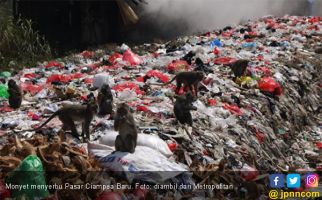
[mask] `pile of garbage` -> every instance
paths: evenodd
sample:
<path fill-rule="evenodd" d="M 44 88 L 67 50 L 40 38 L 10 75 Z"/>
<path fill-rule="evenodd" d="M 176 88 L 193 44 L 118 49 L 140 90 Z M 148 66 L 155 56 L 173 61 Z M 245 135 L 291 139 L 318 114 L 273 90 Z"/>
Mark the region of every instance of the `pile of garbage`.
<path fill-rule="evenodd" d="M 1 167 L 12 170 L 16 168 L 26 156 L 35 154 L 40 158 L 45 170 L 56 169 L 85 173 L 92 168 L 98 170 L 102 168 L 122 176 L 124 181 L 131 184 L 138 180 L 155 184 L 167 182 L 214 184 L 231 184 L 235 188 L 231 190 L 175 191 L 168 190 L 162 194 L 170 199 L 188 195 L 219 199 L 224 197 L 257 199 L 266 195 L 268 171 L 322 171 L 322 119 L 321 115 L 322 79 L 322 17 L 309 17 L 287 16 L 280 18 L 268 16 L 255 21 L 250 21 L 244 24 L 198 35 L 179 38 L 164 44 L 146 44 L 130 48 L 125 44 L 112 50 L 87 51 L 61 59 L 40 64 L 36 67 L 25 69 L 13 77 L 7 73 L 0 74 L 4 82 L 10 78 L 20 81 L 24 93 L 24 100 L 20 109 L 14 110 L 5 102 L 8 97 L 6 84 L 0 84 L 0 95 L 4 100 L 0 109 L 0 129 Z M 33 131 L 25 131 L 45 120 L 47 114 L 55 112 L 63 102 L 82 102 L 92 91 L 97 97 L 97 89 L 106 83 L 111 86 L 114 97 L 114 105 L 125 101 L 135 111 L 134 116 L 140 131 L 137 148 L 134 154 L 114 152 L 114 143 L 117 132 L 113 132 L 113 119 L 109 116 L 95 118 L 92 122 L 91 140 L 87 145 L 75 140 L 65 143 L 54 139 L 61 127 L 59 120 L 53 120 L 42 132 L 45 137 L 35 136 Z M 201 83 L 198 97 L 194 104 L 196 111 L 191 111 L 193 118 L 193 127 L 188 127 L 177 123 L 173 111 L 174 85 L 157 86 L 152 83 L 167 83 L 178 71 L 204 71 L 206 77 Z M 240 59 L 250 60 L 246 73 L 242 76 L 234 78 L 229 65 Z M 25 139 L 21 149 L 19 139 L 10 142 L 10 135 L 17 135 Z M 92 157 L 100 163 L 100 168 L 92 163 Z M 178 92 L 180 96 L 186 92 L 182 87 Z M 189 171 L 193 174 L 193 179 L 186 176 Z M 80 147 L 85 148 L 84 152 L 79 152 Z M 148 195 L 158 195 L 150 191 Z"/>

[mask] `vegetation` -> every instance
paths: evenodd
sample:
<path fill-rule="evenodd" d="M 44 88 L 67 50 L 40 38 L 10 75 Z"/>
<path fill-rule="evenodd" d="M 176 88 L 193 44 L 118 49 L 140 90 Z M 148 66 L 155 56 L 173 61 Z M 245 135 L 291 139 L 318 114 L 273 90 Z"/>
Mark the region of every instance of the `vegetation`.
<path fill-rule="evenodd" d="M 50 46 L 43 36 L 33 29 L 31 20 L 21 19 L 22 18 L 14 19 L 0 4 L 0 70 L 8 70 L 13 71 L 18 70 L 25 66 L 31 66 L 35 65 L 39 61 L 49 59 L 52 55 Z"/>

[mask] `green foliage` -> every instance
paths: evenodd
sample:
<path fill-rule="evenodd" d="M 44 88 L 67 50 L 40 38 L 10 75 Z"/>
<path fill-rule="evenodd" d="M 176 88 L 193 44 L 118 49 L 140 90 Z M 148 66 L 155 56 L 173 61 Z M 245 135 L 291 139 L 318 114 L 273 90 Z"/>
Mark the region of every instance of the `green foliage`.
<path fill-rule="evenodd" d="M 6 10 L 0 7 L 0 70 L 8 69 L 13 71 L 18 70 L 22 67 L 35 65 L 37 61 L 48 59 L 51 57 L 51 51 L 50 47 L 48 43 L 43 36 L 41 36 L 38 32 L 33 30 L 32 23 L 30 20 L 22 19 L 21 18 L 15 19 L 8 14 Z"/>

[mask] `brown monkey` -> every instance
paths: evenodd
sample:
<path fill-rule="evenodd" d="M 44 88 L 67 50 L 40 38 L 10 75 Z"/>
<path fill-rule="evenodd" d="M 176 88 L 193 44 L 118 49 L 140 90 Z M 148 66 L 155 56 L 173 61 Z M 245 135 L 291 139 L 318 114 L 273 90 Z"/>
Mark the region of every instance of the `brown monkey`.
<path fill-rule="evenodd" d="M 20 107 L 22 102 L 22 91 L 20 87 L 18 86 L 14 80 L 10 79 L 8 82 L 8 86 L 9 100 L 9 104 L 12 108 L 16 109 Z"/>
<path fill-rule="evenodd" d="M 103 116 L 108 114 L 112 114 L 113 110 L 113 97 L 110 86 L 108 84 L 104 84 L 100 89 L 100 90 L 98 94 L 97 98 L 99 109 L 98 115 L 102 115 Z"/>
<path fill-rule="evenodd" d="M 78 139 L 79 139 L 79 137 L 75 124 L 76 120 L 78 122 L 82 122 L 82 136 L 84 140 L 85 138 L 85 133 L 88 140 L 90 138 L 89 131 L 89 127 L 91 122 L 93 118 L 96 114 L 98 109 L 96 102 L 90 102 L 86 104 L 88 105 L 79 105 L 67 104 L 51 115 L 42 125 L 35 129 L 35 131 L 38 130 L 44 126 L 49 122 L 55 117 L 58 116 L 58 117 L 63 124 L 62 130 L 66 130 L 68 129 L 72 131 L 72 135 Z"/>
<path fill-rule="evenodd" d="M 187 124 L 191 126 L 192 126 L 193 121 L 192 120 L 192 116 L 190 112 L 190 110 L 196 110 L 198 109 L 194 106 L 192 104 L 195 99 L 193 97 L 190 92 L 189 92 L 184 95 L 180 96 L 176 96 L 176 101 L 174 105 L 174 113 L 177 120 L 182 124 Z"/>
<path fill-rule="evenodd" d="M 198 92 L 198 88 L 200 81 L 204 80 L 204 76 L 203 72 L 199 71 L 190 71 L 188 72 L 181 72 L 176 75 L 175 76 L 175 77 L 166 83 L 162 84 L 150 84 L 153 85 L 160 85 L 164 86 L 169 84 L 176 80 L 176 93 L 178 93 L 183 83 L 185 87 L 189 87 L 189 88 L 192 93 L 193 89 L 191 88 L 194 88 L 195 92 L 195 96 L 197 96 Z"/>
<path fill-rule="evenodd" d="M 245 75 L 246 71 L 249 61 L 250 60 L 241 59 L 229 65 L 230 66 L 232 71 L 233 71 L 235 78 L 234 76 L 234 80 L 236 80 L 236 78 L 240 77 L 244 75 Z"/>
<path fill-rule="evenodd" d="M 137 128 L 133 117 L 131 113 L 130 108 L 127 104 L 123 103 L 118 106 L 116 114 L 114 121 L 114 129 L 119 132 L 119 134 L 116 138 L 115 143 L 115 150 L 125 152 L 134 153 L 136 147 L 137 141 L 137 137 L 138 133 L 137 132 Z"/>

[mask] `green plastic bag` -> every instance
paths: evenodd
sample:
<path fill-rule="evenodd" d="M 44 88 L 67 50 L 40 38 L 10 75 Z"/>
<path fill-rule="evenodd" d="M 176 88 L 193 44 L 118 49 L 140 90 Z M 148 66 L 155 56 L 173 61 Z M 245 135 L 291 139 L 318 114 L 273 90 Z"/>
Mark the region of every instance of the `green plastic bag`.
<path fill-rule="evenodd" d="M 13 198 L 20 198 L 25 197 L 28 199 L 32 200 L 36 198 L 42 198 L 46 197 L 50 194 L 47 189 L 44 174 L 43 166 L 41 160 L 35 155 L 30 155 L 25 158 L 22 162 L 16 169 L 9 173 L 9 175 L 6 181 L 6 184 L 17 185 L 21 188 L 11 190 Z"/>
<path fill-rule="evenodd" d="M 11 77 L 11 73 L 7 71 L 2 71 L 4 72 L 0 72 L 0 77 L 3 77 L 7 78 Z"/>
<path fill-rule="evenodd" d="M 7 85 L 3 84 L 0 84 L 0 98 L 9 98 L 8 88 Z"/>

